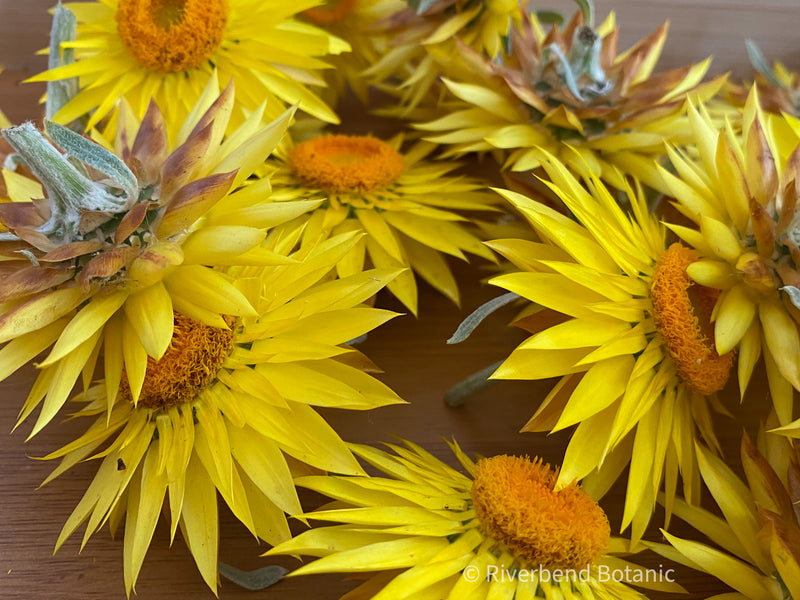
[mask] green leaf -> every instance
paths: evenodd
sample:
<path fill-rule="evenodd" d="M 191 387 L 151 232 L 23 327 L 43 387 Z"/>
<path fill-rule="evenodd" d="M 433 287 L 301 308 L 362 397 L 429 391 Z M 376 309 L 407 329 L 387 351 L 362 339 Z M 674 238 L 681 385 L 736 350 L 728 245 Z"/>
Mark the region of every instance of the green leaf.
<path fill-rule="evenodd" d="M 556 11 L 550 10 L 536 10 L 534 12 L 536 16 L 540 23 L 547 25 L 562 25 L 564 21 L 564 16 L 560 13 Z"/>

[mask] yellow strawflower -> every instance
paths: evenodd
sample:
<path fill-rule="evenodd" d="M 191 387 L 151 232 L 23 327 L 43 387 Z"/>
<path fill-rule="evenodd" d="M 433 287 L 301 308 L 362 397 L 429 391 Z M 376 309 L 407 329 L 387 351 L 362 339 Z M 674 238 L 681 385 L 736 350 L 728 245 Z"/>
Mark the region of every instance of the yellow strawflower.
<path fill-rule="evenodd" d="M 0 289 L 0 380 L 48 349 L 48 353 L 38 362 L 39 374 L 21 411 L 20 422 L 41 406 L 32 436 L 53 419 L 80 378 L 88 386 L 99 362 L 105 369 L 107 408 L 110 413 L 125 371 L 134 403 L 142 392 L 148 360 L 162 358 L 171 344 L 175 312 L 212 327 L 228 329 L 228 320 L 257 315 L 256 309 L 234 277 L 219 270 L 227 265 L 279 265 L 293 261 L 263 246 L 267 228 L 292 219 L 318 205 L 318 200 L 276 204 L 269 202 L 269 181 L 248 180 L 284 136 L 293 111 L 265 126 L 258 111 L 226 140 L 224 134 L 235 98 L 232 85 L 218 96 L 214 77 L 181 130 L 178 145 L 171 148 L 159 107 L 152 103 L 141 126 L 134 120 L 119 127 L 116 154 L 59 125 L 48 124 L 47 129 L 61 148 L 70 154 L 69 161 L 30 124 L 4 130 L 4 135 L 25 160 L 39 182 L 7 170 L 3 173 L 12 202 L 0 204 L 0 221 L 4 226 L 2 253 L 6 271 Z"/>
<path fill-rule="evenodd" d="M 126 591 L 131 594 L 163 507 L 169 516 L 172 540 L 179 527 L 204 580 L 215 594 L 219 583 L 217 554 L 219 534 L 217 493 L 253 535 L 273 545 L 291 538 L 285 515 L 302 512 L 286 457 L 325 471 L 354 475 L 364 473 L 345 444 L 313 407 L 319 406 L 361 410 L 403 402 L 391 390 L 361 370 L 371 364 L 346 344 L 396 315 L 362 305 L 397 273 L 376 269 L 341 279 L 325 280 L 334 265 L 357 241 L 358 235 L 344 234 L 304 251 L 290 253 L 298 237 L 271 236 L 262 248 L 287 257 L 287 265 L 231 267 L 219 275 L 229 277 L 253 308 L 253 314 L 239 317 L 224 316 L 225 328 L 211 326 L 176 311 L 168 348 L 158 359 L 146 357 L 137 397 L 133 397 L 134 376 L 127 339 L 109 338 L 129 327 L 120 313 L 105 325 L 106 365 L 125 365 L 125 371 L 108 374 L 73 400 L 82 406 L 75 416 L 93 420 L 80 437 L 44 458 L 62 460 L 45 484 L 88 457 L 96 459 L 97 471 L 88 489 L 66 522 L 56 543 L 56 550 L 85 522 L 84 543 L 108 520 L 113 532 L 125 515 L 123 563 Z M 113 405 L 109 412 L 106 400 L 109 378 L 115 376 Z"/>
<path fill-rule="evenodd" d="M 629 464 L 622 527 L 632 524 L 632 537 L 639 540 L 651 516 L 660 485 L 665 484 L 668 511 L 675 496 L 676 477 L 680 471 L 685 497 L 691 502 L 698 501 L 700 489 L 694 445 L 699 436 L 718 451 L 710 410 L 720 408 L 715 394 L 726 385 L 734 355 L 715 352 L 711 314 L 718 291 L 695 284 L 685 270 L 696 258 L 690 248 L 665 244 L 665 227 L 648 210 L 641 190 L 626 189 L 630 212 L 626 212 L 596 176 L 581 183 L 553 156 L 543 165 L 550 180 L 549 186 L 574 219 L 514 192 L 498 190 L 531 224 L 541 241 L 510 239 L 487 242 L 517 268 L 488 281 L 533 303 L 516 323 L 533 335 L 519 345 L 494 373 L 492 379 L 536 380 L 556 377 L 560 378 L 522 431 L 557 431 L 577 426 L 566 449 L 556 489 L 585 478 L 584 485 L 593 490 L 605 490 Z"/>
<path fill-rule="evenodd" d="M 618 33 L 613 13 L 596 29 L 579 13 L 562 29 L 556 25 L 546 33 L 534 15 L 511 30 L 510 52 L 502 61 L 492 60 L 461 43 L 449 59 L 453 70 L 446 65 L 443 80 L 448 92 L 440 104 L 436 118 L 414 125 L 428 132 L 428 140 L 449 145 L 451 155 L 501 149 L 507 167 L 519 172 L 538 168 L 550 153 L 577 174 L 596 175 L 615 188 L 625 189 L 625 175 L 633 175 L 648 185 L 663 191 L 663 181 L 647 167 L 664 155 L 664 140 L 683 144 L 688 128 L 682 101 L 688 96 L 708 99 L 721 87 L 723 78 L 702 82 L 710 60 L 666 72 L 653 74 L 667 35 L 667 24 L 620 54 L 616 47 Z"/>
<path fill-rule="evenodd" d="M 608 519 L 597 503 L 575 483 L 555 490 L 558 471 L 536 459 L 504 455 L 473 461 L 454 442 L 450 446 L 466 474 L 456 470 L 409 441 L 400 446 L 389 444 L 392 454 L 364 445 L 352 445 L 353 452 L 381 473 L 376 477 L 308 476 L 296 479 L 297 484 L 337 500 L 335 507 L 309 512 L 302 516 L 339 525 L 309 529 L 266 553 L 316 556 L 314 561 L 292 572 L 290 576 L 319 573 L 367 573 L 368 580 L 346 597 L 403 600 L 481 600 L 494 598 L 639 599 L 644 597 L 613 573 L 629 573 L 626 580 L 642 587 L 669 592 L 684 591 L 679 585 L 645 572 L 643 568 L 616 556 L 629 550 L 627 541 L 611 537 Z"/>
<path fill-rule="evenodd" d="M 171 142 L 200 95 L 210 74 L 216 69 L 223 85 L 234 79 L 239 89 L 231 125 L 238 126 L 251 111 L 267 101 L 266 119 L 275 119 L 288 105 L 297 104 L 301 110 L 329 122 L 338 122 L 337 116 L 311 89 L 325 85 L 319 74 L 328 67 L 324 57 L 350 50 L 345 42 L 312 25 L 298 21 L 295 17 L 302 11 L 320 4 L 320 0 L 305 0 L 289 3 L 273 0 L 100 0 L 65 4 L 77 17 L 77 38 L 62 43 L 62 49 L 74 49 L 75 62 L 54 68 L 33 77 L 28 81 L 56 81 L 78 77 L 81 90 L 53 116 L 54 120 L 65 124 L 90 113 L 87 130 L 115 112 L 122 98 L 127 99 L 139 119 L 143 116 L 152 97 L 163 111 Z"/>
<path fill-rule="evenodd" d="M 738 351 L 738 374 L 740 393 L 744 396 L 756 363 L 763 356 L 767 371 L 770 393 L 780 424 L 785 425 L 794 418 L 792 388 L 800 389 L 800 335 L 798 331 L 798 310 L 793 302 L 800 302 L 800 255 L 796 206 L 796 180 L 800 159 L 800 129 L 793 121 L 762 114 L 757 97 L 753 91 L 743 113 L 741 137 L 735 134 L 731 126 L 718 130 L 704 110 L 690 106 L 689 114 L 697 157 L 673 148 L 668 149 L 675 174 L 654 165 L 670 190 L 679 211 L 694 222 L 695 227 L 669 226 L 696 253 L 697 258 L 686 270 L 693 281 L 720 292 L 713 309 L 715 347 L 719 354 Z"/>
<path fill-rule="evenodd" d="M 318 209 L 296 220 L 307 223 L 303 236 L 304 242 L 316 243 L 318 238 L 347 231 L 359 231 L 367 234 L 336 267 L 341 276 L 363 270 L 367 259 L 375 266 L 408 269 L 388 285 L 388 289 L 413 313 L 417 313 L 416 274 L 458 304 L 459 296 L 457 284 L 443 253 L 466 261 L 465 251 L 489 260 L 494 260 L 493 254 L 479 239 L 462 213 L 481 211 L 497 211 L 497 198 L 477 179 L 452 172 L 461 165 L 451 161 L 431 161 L 425 159 L 436 149 L 436 145 L 420 141 L 403 150 L 403 135 L 398 135 L 388 141 L 369 136 L 322 135 L 294 145 L 283 160 L 270 160 L 270 177 L 274 187 L 273 200 L 325 199 Z"/>

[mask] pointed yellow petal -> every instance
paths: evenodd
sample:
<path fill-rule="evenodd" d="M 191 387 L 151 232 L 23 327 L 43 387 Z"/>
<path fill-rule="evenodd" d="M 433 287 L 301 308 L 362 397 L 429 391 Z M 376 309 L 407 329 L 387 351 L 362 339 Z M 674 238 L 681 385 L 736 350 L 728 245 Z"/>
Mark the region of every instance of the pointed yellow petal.
<path fill-rule="evenodd" d="M 770 571 L 769 560 L 763 554 L 759 546 L 752 543 L 761 527 L 754 512 L 754 503 L 752 495 L 744 484 L 722 460 L 700 445 L 696 443 L 697 458 L 700 471 L 704 481 L 723 513 L 727 521 L 737 536 L 753 562 L 765 572 Z"/>
<path fill-rule="evenodd" d="M 704 545 L 698 542 L 677 538 L 662 530 L 663 535 L 679 552 L 708 572 L 752 600 L 773 600 L 783 596 L 780 592 L 778 582 L 763 576 L 747 564 L 724 553 Z"/>
<path fill-rule="evenodd" d="M 800 390 L 800 363 L 797 359 L 800 354 L 800 340 L 798 336 L 797 326 L 791 317 L 776 298 L 770 298 L 762 301 L 759 305 L 759 316 L 765 341 L 781 373 L 792 385 L 796 389 Z"/>
<path fill-rule="evenodd" d="M 333 572 L 355 572 L 383 570 L 409 567 L 423 563 L 448 545 L 448 540 L 439 538 L 412 537 L 371 544 L 351 550 L 345 550 L 319 559 L 292 572 L 293 575 Z"/>
<path fill-rule="evenodd" d="M 139 397 L 145 378 L 147 366 L 147 353 L 140 341 L 136 331 L 127 318 L 124 318 L 122 328 L 122 352 L 124 363 L 125 373 L 134 405 L 138 402 Z"/>
<path fill-rule="evenodd" d="M 57 413 L 65 403 L 87 361 L 92 354 L 100 338 L 101 332 L 96 331 L 56 365 L 51 367 L 55 372 L 47 392 L 40 415 L 30 434 L 28 440 L 39 432 Z"/>
<path fill-rule="evenodd" d="M 181 522 L 187 544 L 201 574 L 206 583 L 216 596 L 218 584 L 218 548 L 219 536 L 216 489 L 196 454 L 193 455 L 186 469 L 186 483 L 181 514 Z"/>
<path fill-rule="evenodd" d="M 44 294 L 27 301 L 3 314 L 0 318 L 0 344 L 22 335 L 43 328 L 67 314 L 80 304 L 84 298 L 84 292 L 78 288 L 66 288 Z"/>
<path fill-rule="evenodd" d="M 718 354 L 722 355 L 734 349 L 741 340 L 750 326 L 756 314 L 756 304 L 751 297 L 745 285 L 737 285 L 725 292 L 717 302 L 717 312 L 714 327 L 716 347 Z"/>
<path fill-rule="evenodd" d="M 172 299 L 161 281 L 141 291 L 131 294 L 125 303 L 124 310 L 129 323 L 137 333 L 140 341 L 148 355 L 157 360 L 163 356 L 170 344 L 173 334 L 174 321 Z"/>
<path fill-rule="evenodd" d="M 39 366 L 46 366 L 51 365 L 65 356 L 102 328 L 109 319 L 125 302 L 128 294 L 124 292 L 117 292 L 94 297 L 71 320 L 64 330 L 48 356 Z"/>
<path fill-rule="evenodd" d="M 262 230 L 251 227 L 241 226 L 208 226 L 198 230 L 191 234 L 182 245 L 184 256 L 184 265 L 198 264 L 211 265 L 224 263 L 254 248 L 265 239 L 266 233 Z"/>
<path fill-rule="evenodd" d="M 702 215 L 700 222 L 701 232 L 714 253 L 721 258 L 732 264 L 738 259 L 742 252 L 742 249 L 736 237 L 728 226 L 721 221 Z"/>
<path fill-rule="evenodd" d="M 586 373 L 573 392 L 553 431 L 557 431 L 582 421 L 602 411 L 623 395 L 628 384 L 635 360 L 631 354 L 608 359 L 595 363 Z"/>
<path fill-rule="evenodd" d="M 225 275 L 200 265 L 191 265 L 175 269 L 164 278 L 164 283 L 173 299 L 180 297 L 202 308 L 220 314 L 243 316 L 257 316 L 256 312 L 244 296 Z"/>
<path fill-rule="evenodd" d="M 159 453 L 158 449 L 159 441 L 155 440 L 150 446 L 144 461 L 141 473 L 141 482 L 129 486 L 128 508 L 124 541 L 124 575 L 127 590 L 133 589 L 157 524 L 167 487 L 166 473 L 158 473 L 156 468 Z"/>

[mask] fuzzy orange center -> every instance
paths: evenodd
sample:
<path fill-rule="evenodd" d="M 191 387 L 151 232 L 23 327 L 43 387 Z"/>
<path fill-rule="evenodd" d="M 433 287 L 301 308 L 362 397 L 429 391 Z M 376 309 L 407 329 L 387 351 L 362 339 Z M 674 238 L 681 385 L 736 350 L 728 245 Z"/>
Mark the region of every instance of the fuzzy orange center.
<path fill-rule="evenodd" d="M 727 382 L 733 359 L 732 352 L 719 357 L 713 342 L 714 336 L 713 325 L 710 318 L 720 291 L 697 284 L 690 279 L 686 271 L 687 267 L 698 259 L 693 250 L 676 243 L 670 246 L 657 262 L 651 286 L 651 291 L 656 327 L 665 339 L 669 353 L 682 379 L 697 392 L 707 395 L 721 390 Z"/>
<path fill-rule="evenodd" d="M 352 12 L 356 4 L 356 0 L 328 0 L 323 5 L 310 8 L 301 13 L 312 22 L 322 25 L 326 25 L 338 22 Z"/>
<path fill-rule="evenodd" d="M 532 461 L 527 458 L 504 455 L 478 461 L 471 492 L 476 514 L 486 534 L 504 544 L 512 555 L 530 565 L 554 569 L 582 569 L 602 556 L 609 547 L 610 527 L 605 513 L 591 497 L 574 483 L 558 491 L 554 491 L 558 473 L 537 458 Z"/>
<path fill-rule="evenodd" d="M 183 71 L 197 66 L 207 60 L 220 45 L 224 35 L 228 13 L 228 0 L 120 0 L 116 16 L 118 34 L 123 44 L 138 63 L 147 69 L 166 73 Z"/>
<path fill-rule="evenodd" d="M 233 337 L 233 331 L 214 327 L 201 323 L 179 313 L 174 313 L 174 326 L 172 340 L 166 353 L 157 361 L 148 356 L 146 373 L 138 404 L 150 409 L 163 408 L 184 404 L 193 400 L 199 392 L 207 386 L 217 373 L 231 350 Z M 130 391 L 126 380 L 123 386 L 123 392 L 130 401 Z"/>
<path fill-rule="evenodd" d="M 308 185 L 329 192 L 366 191 L 385 186 L 395 181 L 402 174 L 404 167 L 403 156 L 386 143 L 373 137 L 363 136 L 330 135 L 315 138 L 299 144 L 290 151 L 287 161 L 295 176 Z"/>

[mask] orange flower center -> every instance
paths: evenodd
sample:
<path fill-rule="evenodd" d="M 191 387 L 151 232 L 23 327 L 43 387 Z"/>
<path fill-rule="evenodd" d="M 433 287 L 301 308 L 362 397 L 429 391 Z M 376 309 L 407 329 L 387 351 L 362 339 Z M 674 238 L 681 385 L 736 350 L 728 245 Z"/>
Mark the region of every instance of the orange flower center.
<path fill-rule="evenodd" d="M 220 45 L 224 35 L 228 13 L 228 0 L 119 0 L 116 18 L 119 37 L 124 45 L 138 63 L 148 69 L 164 73 L 184 71 L 199 65 L 209 58 Z"/>
<path fill-rule="evenodd" d="M 146 374 L 137 405 L 152 409 L 166 408 L 187 403 L 193 400 L 201 390 L 205 388 L 215 376 L 232 348 L 233 331 L 209 326 L 179 313 L 174 313 L 174 326 L 172 339 L 168 349 L 161 359 L 157 361 L 148 356 Z M 125 378 L 122 388 L 123 393 L 127 399 L 132 400 L 129 386 Z M 225 318 L 229 325 L 233 324 L 233 319 Z"/>
<path fill-rule="evenodd" d="M 478 461 L 471 492 L 476 514 L 485 533 L 505 545 L 511 554 L 530 565 L 553 569 L 582 569 L 602 556 L 609 547 L 610 527 L 605 513 L 589 495 L 573 483 L 558 491 L 554 491 L 558 473 L 537 458 L 532 461 L 527 458 L 504 455 Z"/>
<path fill-rule="evenodd" d="M 290 151 L 287 161 L 295 176 L 308 185 L 329 192 L 366 191 L 385 186 L 395 181 L 401 174 L 404 168 L 403 156 L 386 143 L 373 137 L 363 136 L 329 135 L 315 138 L 299 144 Z"/>
<path fill-rule="evenodd" d="M 352 13 L 357 0 L 329 0 L 322 5 L 308 9 L 302 12 L 305 17 L 311 21 L 320 25 L 326 25 L 335 23 Z"/>
<path fill-rule="evenodd" d="M 651 291 L 656 327 L 665 339 L 669 353 L 682 379 L 697 392 L 707 395 L 721 390 L 727 382 L 733 361 L 732 352 L 719 357 L 715 349 L 713 325 L 710 318 L 720 291 L 697 284 L 690 279 L 686 271 L 687 267 L 698 259 L 694 251 L 676 242 L 670 246 L 657 262 L 651 286 Z"/>

